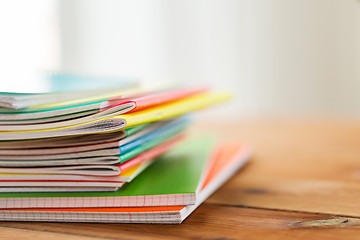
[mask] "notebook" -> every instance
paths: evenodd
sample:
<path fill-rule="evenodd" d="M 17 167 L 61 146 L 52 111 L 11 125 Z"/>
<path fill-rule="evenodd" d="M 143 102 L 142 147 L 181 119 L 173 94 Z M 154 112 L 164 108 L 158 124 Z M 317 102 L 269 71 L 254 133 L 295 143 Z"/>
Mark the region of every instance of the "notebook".
<path fill-rule="evenodd" d="M 109 222 L 122 223 L 146 223 L 179 224 L 187 217 L 207 198 L 215 191 L 240 168 L 244 165 L 249 156 L 249 149 L 241 143 L 227 143 L 220 146 L 219 150 L 213 159 L 198 189 L 198 193 L 194 199 L 189 200 L 187 205 L 183 204 L 185 197 L 184 195 L 175 195 L 169 196 L 169 194 L 152 197 L 143 196 L 136 199 L 137 207 L 125 207 L 69 208 L 61 207 L 63 208 L 4 208 L 0 210 L 0 220 L 13 221 L 36 221 L 81 222 L 96 222 L 105 223 Z M 77 204 L 82 206 L 90 204 L 91 200 L 83 199 Z M 45 206 L 44 199 L 37 198 L 38 205 Z M 103 200 L 98 198 L 97 203 L 107 203 Z M 174 204 L 166 206 L 168 202 L 180 204 Z M 150 202 L 153 206 L 145 206 Z M 111 201 L 116 202 L 117 198 Z M 129 183 L 129 187 L 134 183 Z M 30 205 L 26 202 L 25 205 Z"/>
<path fill-rule="evenodd" d="M 39 74 L 31 72 L 21 71 L 14 71 L 6 75 L 7 80 L 2 83 L 0 95 L 0 106 L 10 108 L 19 109 L 42 104 L 46 104 L 82 98 L 98 96 L 100 100 L 105 95 L 122 95 L 127 89 L 136 88 L 139 84 L 135 81 L 116 78 L 83 76 L 71 74 L 62 74 L 58 73 L 48 74 Z M 25 79 L 32 84 L 23 84 Z"/>
<path fill-rule="evenodd" d="M 20 149 L 25 151 L 29 151 L 39 149 L 54 149 L 61 148 L 63 149 L 67 147 L 71 148 L 76 147 L 82 148 L 86 148 L 90 146 L 101 144 L 107 144 L 119 141 L 125 138 L 130 137 L 148 126 L 148 124 L 144 124 L 131 128 L 124 129 L 117 131 L 101 133 L 87 134 L 72 136 L 73 135 L 47 138 L 32 139 L 18 140 L 0 140 L 0 150 L 6 152 Z"/>
<path fill-rule="evenodd" d="M 188 139 L 164 155 L 160 157 L 149 167 L 138 176 L 129 184 L 124 186 L 118 191 L 110 193 L 55 193 L 50 194 L 42 193 L 4 193 L 0 194 L 0 208 L 16 208 L 20 207 L 29 208 L 40 207 L 38 206 L 55 208 L 68 207 L 113 207 L 146 206 L 184 205 L 195 204 L 204 182 L 210 182 L 208 175 L 215 171 L 214 175 L 223 175 L 228 179 L 231 175 L 231 171 L 236 171 L 238 166 L 242 165 L 249 156 L 251 152 L 249 147 L 244 144 L 228 144 L 226 148 L 222 147 L 220 152 L 217 151 L 214 139 L 208 136 L 196 136 Z M 116 176 L 109 179 L 116 179 Z"/>
<path fill-rule="evenodd" d="M 30 139 L 45 138 L 65 136 L 72 136 L 88 134 L 101 133 L 116 131 L 123 129 L 127 124 L 125 120 L 120 118 L 115 119 L 111 118 L 105 119 L 77 125 L 66 127 L 51 129 L 41 130 L 19 131 L 0 131 L 0 140 L 15 140 Z"/>

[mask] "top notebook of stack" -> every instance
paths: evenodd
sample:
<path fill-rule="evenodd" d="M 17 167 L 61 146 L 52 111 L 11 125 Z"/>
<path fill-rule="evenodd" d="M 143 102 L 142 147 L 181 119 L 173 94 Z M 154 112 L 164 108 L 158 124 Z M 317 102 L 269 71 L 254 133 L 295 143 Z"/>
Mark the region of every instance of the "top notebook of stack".
<path fill-rule="evenodd" d="M 85 100 L 85 98 L 99 99 L 106 98 L 110 96 L 116 96 L 120 94 L 124 94 L 125 90 L 129 90 L 138 87 L 138 83 L 136 81 L 114 78 L 107 78 L 66 74 L 48 73 L 37 73 L 26 71 L 20 71 L 7 74 L 1 74 L 2 78 L 6 78 L 1 87 L 0 92 L 0 107 L 3 107 L 15 109 L 31 107 L 37 105 L 47 104 L 56 102 L 60 102 L 77 99 Z"/>
<path fill-rule="evenodd" d="M 212 137 L 187 138 L 186 130 L 192 119 L 186 115 L 230 98 L 227 94 L 215 92 L 203 87 L 182 87 L 152 91 L 141 91 L 137 89 L 138 84 L 132 81 L 58 74 L 42 76 L 27 86 L 20 86 L 16 88 L 4 87 L 0 95 L 0 165 L 0 220 L 29 220 L 29 208 L 37 208 L 34 220 L 58 221 L 56 212 L 63 207 L 81 217 L 75 220 L 71 214 L 63 221 L 91 221 L 85 212 L 90 212 L 94 215 L 103 216 L 104 207 L 113 207 L 115 222 L 129 222 L 122 216 L 144 216 L 147 220 L 136 221 L 132 218 L 131 222 L 180 222 L 210 194 L 235 172 L 244 162 L 251 152 L 246 145 L 237 143 L 221 148 L 221 157 L 214 155 L 214 149 L 219 149 L 218 144 L 213 143 Z M 157 211 L 160 215 L 153 214 L 154 218 L 148 216 L 150 209 L 126 209 L 135 206 L 161 207 Z M 169 207 L 175 211 L 169 215 L 169 220 L 159 221 L 158 217 L 169 211 Z M 50 206 L 58 209 L 47 209 L 47 214 L 53 213 L 53 217 L 46 219 L 42 217 L 42 211 Z M 147 205 L 137 202 L 144 198 L 153 199 Z M 86 201 L 79 205 L 78 199 L 86 197 Z M 21 215 L 14 218 L 13 211 Z M 102 198 L 106 203 L 97 202 Z"/>

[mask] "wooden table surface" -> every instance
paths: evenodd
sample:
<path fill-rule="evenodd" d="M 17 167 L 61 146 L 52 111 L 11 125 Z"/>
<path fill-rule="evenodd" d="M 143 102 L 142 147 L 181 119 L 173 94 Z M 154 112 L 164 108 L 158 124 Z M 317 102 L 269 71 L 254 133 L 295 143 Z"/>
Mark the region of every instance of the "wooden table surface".
<path fill-rule="evenodd" d="M 255 148 L 254 154 L 248 165 L 229 181 L 194 212 L 180 225 L 103 224 L 68 223 L 44 223 L 0 222 L 0 239 L 114 239 L 180 239 L 184 237 L 194 239 L 353 239 L 360 238 L 360 121 L 328 120 L 278 120 L 274 119 L 256 120 L 239 120 L 233 119 L 223 128 L 214 130 L 220 139 L 245 140 L 251 143 Z M 210 131 L 212 123 L 204 124 L 197 123 L 193 128 L 197 131 Z"/>

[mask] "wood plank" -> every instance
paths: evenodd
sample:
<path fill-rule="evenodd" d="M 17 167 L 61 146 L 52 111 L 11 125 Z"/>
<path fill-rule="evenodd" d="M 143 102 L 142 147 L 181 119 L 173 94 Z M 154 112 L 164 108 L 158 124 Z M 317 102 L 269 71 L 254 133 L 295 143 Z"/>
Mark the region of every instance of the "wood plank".
<path fill-rule="evenodd" d="M 48 239 L 57 240 L 62 240 L 66 239 L 77 240 L 99 240 L 103 238 L 92 237 L 90 236 L 85 236 L 72 234 L 62 233 L 50 231 L 48 232 L 28 229 L 21 226 L 15 227 L 4 227 L 0 226 L 1 238 L 1 239 L 12 240 L 26 240 L 30 239 L 43 240 L 50 240 Z"/>
<path fill-rule="evenodd" d="M 288 120 L 239 121 L 229 122 L 225 127 L 214 131 L 223 139 L 243 139 L 252 143 L 255 147 L 254 155 L 249 165 L 207 201 L 209 203 L 236 205 L 243 205 L 264 208 L 326 213 L 353 216 L 360 216 L 360 122 L 356 121 Z M 211 125 L 199 124 L 194 129 L 206 131 L 211 130 Z"/>
<path fill-rule="evenodd" d="M 51 236 L 76 236 L 85 239 L 101 238 L 106 239 L 179 239 L 187 238 L 190 239 L 263 239 L 265 235 L 267 239 L 314 239 L 337 239 L 339 235 L 343 239 L 353 239 L 360 238 L 360 219 L 354 218 L 348 218 L 325 215 L 258 209 L 213 205 L 215 204 L 204 204 L 191 215 L 183 224 L 179 225 L 117 224 L 55 223 L 30 223 L 2 222 L 0 225 L 1 230 L 6 230 L 8 239 L 14 238 L 19 234 L 27 234 L 27 232 L 37 232 L 38 239 L 44 239 Z M 8 233 L 13 229 L 13 235 Z"/>

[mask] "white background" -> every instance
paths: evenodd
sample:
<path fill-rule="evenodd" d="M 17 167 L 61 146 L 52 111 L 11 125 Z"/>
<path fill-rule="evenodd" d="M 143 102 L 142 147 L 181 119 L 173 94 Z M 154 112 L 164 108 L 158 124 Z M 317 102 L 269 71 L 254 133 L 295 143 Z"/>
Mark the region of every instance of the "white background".
<path fill-rule="evenodd" d="M 127 1 L 111 0 L 77 0 L 49 1 L 45 0 L 23 1 L 16 0 L 0 2 L 0 25 L 1 29 L 0 52 L 0 65 L 17 64 L 36 68 L 62 70 L 70 72 L 104 75 L 138 77 L 147 85 L 155 85 L 182 82 L 192 84 L 207 83 L 218 89 L 229 89 L 235 93 L 236 98 L 225 113 L 230 116 L 234 114 L 249 115 L 293 115 L 360 116 L 360 2 L 356 0 L 203 0 L 198 1 L 138 0 Z"/>

